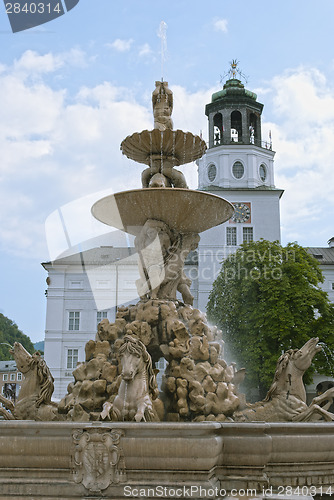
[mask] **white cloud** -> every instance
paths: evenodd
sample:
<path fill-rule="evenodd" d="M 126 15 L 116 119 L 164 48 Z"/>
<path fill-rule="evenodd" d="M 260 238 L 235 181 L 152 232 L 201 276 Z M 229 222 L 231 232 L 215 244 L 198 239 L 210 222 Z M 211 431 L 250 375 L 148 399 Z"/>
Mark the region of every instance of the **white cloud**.
<path fill-rule="evenodd" d="M 1 111 L 0 136 L 3 136 L 17 139 L 35 134 L 42 135 L 46 133 L 52 129 L 59 115 L 59 111 L 62 105 L 66 91 L 55 91 L 43 83 L 38 83 L 28 84 L 24 81 L 24 77 L 21 78 L 17 75 L 8 73 L 4 75 L 0 75 L 0 99 Z"/>
<path fill-rule="evenodd" d="M 80 67 L 82 68 L 87 67 L 88 63 L 91 62 L 97 58 L 95 57 L 90 57 L 88 58 L 85 52 L 79 48 L 73 48 L 68 51 L 62 54 L 61 55 L 62 58 L 64 62 L 65 63 L 75 67 Z"/>
<path fill-rule="evenodd" d="M 63 61 L 60 56 L 49 53 L 42 55 L 32 50 L 26 50 L 20 58 L 14 62 L 14 70 L 34 73 L 45 73 L 52 72 L 59 68 L 63 65 Z"/>
<path fill-rule="evenodd" d="M 149 44 L 147 43 L 145 43 L 145 44 L 139 47 L 139 57 L 143 57 L 150 56 L 154 53 L 153 52 Z"/>
<path fill-rule="evenodd" d="M 263 131 L 272 130 L 274 148 L 277 152 L 275 161 L 276 185 L 285 189 L 281 204 L 283 235 L 286 240 L 297 239 L 304 245 L 325 245 L 332 232 L 332 215 L 334 211 L 334 200 L 332 194 L 334 183 L 334 89 L 327 82 L 325 76 L 316 69 L 299 67 L 276 76 L 270 84 L 272 92 L 268 95 L 272 100 L 275 123 L 263 124 Z"/>
<path fill-rule="evenodd" d="M 119 52 L 125 52 L 130 50 L 133 43 L 133 39 L 129 39 L 125 40 L 126 39 L 116 39 L 115 41 L 110 44 L 106 44 L 110 47 L 115 50 Z"/>
<path fill-rule="evenodd" d="M 215 19 L 213 22 L 214 29 L 221 32 L 226 33 L 228 32 L 228 21 L 225 19 Z"/>
<path fill-rule="evenodd" d="M 1 248 L 9 252 L 42 260 L 47 258 L 43 223 L 49 214 L 63 204 L 107 187 L 113 192 L 121 190 L 139 187 L 142 167 L 124 157 L 120 151 L 120 143 L 128 135 L 136 131 L 152 127 L 153 119 L 150 110 L 135 102 L 130 90 L 103 83 L 92 88 L 84 87 L 73 97 L 66 96 L 66 90 L 55 90 L 41 78 L 37 83 L 29 77 L 33 73 L 38 54 L 22 55 L 21 61 L 31 61 L 24 64 L 25 75 L 19 73 L 16 65 L 0 75 L 0 105 L 3 113 L 0 128 L 0 144 L 2 155 L 0 166 L 0 196 L 2 209 L 0 213 L 0 236 Z M 42 60 L 50 72 L 60 67 L 52 63 L 54 57 Z"/>

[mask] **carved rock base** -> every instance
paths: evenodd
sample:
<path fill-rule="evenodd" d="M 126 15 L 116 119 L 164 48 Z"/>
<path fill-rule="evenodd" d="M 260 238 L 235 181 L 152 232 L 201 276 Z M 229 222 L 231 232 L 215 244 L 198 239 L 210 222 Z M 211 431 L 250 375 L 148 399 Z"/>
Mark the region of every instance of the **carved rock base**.
<path fill-rule="evenodd" d="M 127 411 L 132 405 L 133 401 L 127 401 L 124 393 L 130 394 L 130 386 L 125 392 L 122 374 L 121 347 L 129 335 L 137 339 L 144 345 L 152 360 L 153 364 L 163 357 L 168 362 L 163 378 L 162 391 L 157 399 L 153 386 L 150 393 L 153 404 L 153 413 L 159 417 L 153 419 L 172 421 L 224 421 L 230 418 L 240 405 L 235 379 L 236 372 L 233 364 L 228 366 L 223 357 L 223 344 L 220 331 L 208 325 L 205 314 L 191 306 L 172 300 L 150 299 L 140 301 L 135 305 L 118 308 L 116 321 L 111 324 L 105 319 L 99 324 L 96 340 L 89 341 L 86 346 L 86 362 L 77 367 L 73 373 L 75 382 L 68 386 L 68 393 L 59 404 L 59 412 L 66 415 L 68 420 L 79 421 L 95 421 L 110 415 L 111 420 L 134 420 L 136 411 Z M 119 391 L 123 392 L 121 407 L 116 412 L 112 410 L 113 402 L 119 406 Z M 105 403 L 111 408 L 110 414 L 102 410 Z"/>

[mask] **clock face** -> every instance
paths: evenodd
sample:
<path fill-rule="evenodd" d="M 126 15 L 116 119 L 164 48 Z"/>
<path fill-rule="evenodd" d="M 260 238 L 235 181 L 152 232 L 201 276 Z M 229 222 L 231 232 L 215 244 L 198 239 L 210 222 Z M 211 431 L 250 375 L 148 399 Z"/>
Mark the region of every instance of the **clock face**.
<path fill-rule="evenodd" d="M 233 222 L 241 223 L 250 222 L 251 218 L 251 210 L 250 203 L 233 203 L 235 210 L 233 217 L 230 219 L 232 223 Z"/>

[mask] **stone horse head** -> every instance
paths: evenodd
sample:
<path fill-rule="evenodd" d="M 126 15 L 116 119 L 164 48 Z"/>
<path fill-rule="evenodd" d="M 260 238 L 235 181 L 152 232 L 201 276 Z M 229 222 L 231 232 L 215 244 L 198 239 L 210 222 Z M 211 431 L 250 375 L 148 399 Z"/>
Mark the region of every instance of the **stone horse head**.
<path fill-rule="evenodd" d="M 121 382 L 116 396 L 113 402 L 106 402 L 103 406 L 103 411 L 100 417 L 104 419 L 109 415 L 112 420 L 119 421 L 155 421 L 159 419 L 153 406 L 153 402 L 157 397 L 159 393 L 152 365 L 151 357 L 147 351 L 145 345 L 136 336 L 126 334 L 117 352 L 121 369 Z"/>
<path fill-rule="evenodd" d="M 47 404 L 51 402 L 51 398 L 54 388 L 54 380 L 49 369 L 39 352 L 37 352 L 32 355 L 19 343 L 15 342 L 11 353 L 13 354 L 18 370 L 24 374 L 24 379 L 22 383 L 16 407 L 24 398 L 33 397 L 37 408 L 43 404 Z"/>
<path fill-rule="evenodd" d="M 284 393 L 294 395 L 306 403 L 306 394 L 302 379 L 305 371 L 309 368 L 316 353 L 318 353 L 322 348 L 318 344 L 319 338 L 315 337 L 306 342 L 302 348 L 298 349 L 290 349 L 280 356 L 278 360 L 274 377 L 273 382 L 268 392 L 264 401 L 269 401 L 274 395 L 278 395 Z"/>
<path fill-rule="evenodd" d="M 149 392 L 154 399 L 157 397 L 158 393 L 155 375 L 153 370 L 151 357 L 147 351 L 146 347 L 140 339 L 131 335 L 125 335 L 123 342 L 118 351 L 118 355 L 120 359 L 122 371 L 121 370 L 121 375 L 124 381 L 129 382 L 134 380 L 137 376 L 146 372 Z"/>

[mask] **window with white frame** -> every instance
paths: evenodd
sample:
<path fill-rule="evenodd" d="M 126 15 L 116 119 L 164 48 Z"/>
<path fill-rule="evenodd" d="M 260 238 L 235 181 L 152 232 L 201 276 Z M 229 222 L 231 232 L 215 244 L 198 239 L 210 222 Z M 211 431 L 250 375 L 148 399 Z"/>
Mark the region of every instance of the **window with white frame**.
<path fill-rule="evenodd" d="M 22 381 L 22 374 L 23 373 L 19 372 L 17 374 L 17 381 Z"/>
<path fill-rule="evenodd" d="M 122 280 L 122 287 L 123 289 L 132 290 L 136 290 L 136 285 L 134 280 Z"/>
<path fill-rule="evenodd" d="M 68 329 L 71 331 L 78 331 L 80 327 L 80 312 L 78 311 L 69 311 L 69 320 Z"/>
<path fill-rule="evenodd" d="M 76 368 L 78 361 L 78 349 L 72 348 L 68 348 L 67 351 L 67 366 L 66 364 L 67 369 L 72 369 Z"/>
<path fill-rule="evenodd" d="M 108 317 L 108 311 L 97 311 L 97 326 L 103 319 L 107 319 Z"/>
<path fill-rule="evenodd" d="M 243 242 L 252 242 L 253 240 L 253 227 L 243 227 Z"/>
<path fill-rule="evenodd" d="M 10 376 L 10 381 L 15 381 L 15 373 L 11 373 Z"/>
<path fill-rule="evenodd" d="M 227 227 L 226 230 L 226 245 L 229 246 L 236 246 L 237 244 L 237 231 L 236 227 Z"/>
<path fill-rule="evenodd" d="M 8 374 L 3 374 L 3 381 L 8 381 Z"/>
<path fill-rule="evenodd" d="M 83 287 L 83 280 L 70 280 L 69 283 L 69 288 L 72 289 L 82 289 Z"/>
<path fill-rule="evenodd" d="M 111 281 L 109 280 L 97 280 L 96 283 L 96 289 L 104 290 L 112 288 L 111 287 Z"/>

